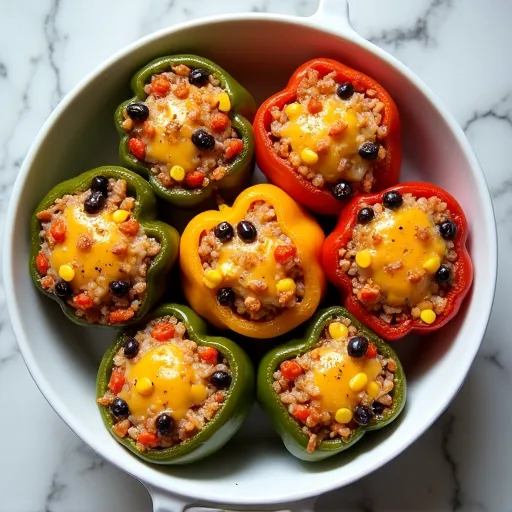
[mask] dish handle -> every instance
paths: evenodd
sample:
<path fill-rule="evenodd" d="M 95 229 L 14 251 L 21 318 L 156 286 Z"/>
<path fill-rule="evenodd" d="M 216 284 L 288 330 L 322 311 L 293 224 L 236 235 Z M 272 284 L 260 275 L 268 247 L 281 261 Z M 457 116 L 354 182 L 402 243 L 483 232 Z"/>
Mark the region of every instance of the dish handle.
<path fill-rule="evenodd" d="M 196 502 L 183 496 L 181 496 L 160 490 L 146 485 L 151 497 L 153 505 L 153 512 L 234 512 L 251 511 L 296 512 L 314 512 L 314 505 L 317 497 L 311 498 L 292 503 L 276 505 L 240 506 L 240 507 L 228 505 L 225 509 L 223 505 L 214 504 L 201 501 Z"/>
<path fill-rule="evenodd" d="M 319 5 L 317 11 L 308 18 L 314 25 L 318 25 L 323 29 L 329 29 L 338 34 L 349 32 L 353 34 L 357 34 L 350 23 L 349 6 L 349 0 L 319 0 Z"/>

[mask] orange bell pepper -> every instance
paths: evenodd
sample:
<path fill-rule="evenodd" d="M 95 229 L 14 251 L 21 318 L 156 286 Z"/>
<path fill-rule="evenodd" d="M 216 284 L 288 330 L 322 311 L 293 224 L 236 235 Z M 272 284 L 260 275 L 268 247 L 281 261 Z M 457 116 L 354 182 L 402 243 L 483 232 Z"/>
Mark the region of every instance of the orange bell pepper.
<path fill-rule="evenodd" d="M 193 218 L 184 231 L 180 247 L 180 262 L 184 292 L 189 303 L 194 310 L 216 327 L 229 329 L 251 338 L 270 338 L 285 334 L 310 318 L 314 313 L 324 294 L 326 286 L 325 278 L 320 262 L 320 254 L 325 235 L 315 220 L 289 196 L 279 188 L 269 184 L 260 184 L 248 188 L 239 195 L 232 207 L 221 206 L 219 211 L 206 211 Z M 234 226 L 244 218 L 251 205 L 257 201 L 264 201 L 274 207 L 277 220 L 283 233 L 291 239 L 297 250 L 297 255 L 302 264 L 305 293 L 301 301 L 291 308 L 285 308 L 271 320 L 265 321 L 250 320 L 237 314 L 231 307 L 220 306 L 217 302 L 216 295 L 217 290 L 207 287 L 203 282 L 203 268 L 198 251 L 203 234 L 222 222 L 227 222 Z"/>

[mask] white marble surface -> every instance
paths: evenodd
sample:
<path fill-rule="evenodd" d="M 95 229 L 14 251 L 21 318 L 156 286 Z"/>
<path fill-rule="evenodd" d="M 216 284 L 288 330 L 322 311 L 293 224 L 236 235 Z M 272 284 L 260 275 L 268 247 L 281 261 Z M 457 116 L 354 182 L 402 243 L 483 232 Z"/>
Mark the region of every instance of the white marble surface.
<path fill-rule="evenodd" d="M 333 510 L 471 510 L 512 511 L 512 444 L 509 439 L 512 425 L 511 377 L 512 347 L 507 330 L 503 328 L 512 280 L 508 265 L 512 251 L 512 228 L 507 216 L 512 214 L 512 167 L 509 151 L 512 139 L 512 72 L 510 66 L 512 4 L 511 0 L 352 0 L 351 16 L 355 29 L 409 65 L 442 98 L 464 129 L 483 166 L 494 199 L 499 232 L 500 268 L 496 301 L 486 338 L 465 385 L 449 409 L 419 441 L 387 466 L 355 484 L 318 499 L 316 511 Z M 0 2 L 0 112 L 0 202 L 1 228 L 15 176 L 35 135 L 56 104 L 87 73 L 122 46 L 154 30 L 192 18 L 210 14 L 243 11 L 265 11 L 309 15 L 316 9 L 316 0 L 220 0 L 211 3 L 192 0 L 87 0 L 29 0 L 14 2 Z M 0 283 L 0 392 L 1 416 L 15 419 L 0 422 L 0 512 L 84 512 L 151 511 L 151 502 L 143 486 L 96 456 L 65 426 L 42 397 L 28 373 L 16 347 L 4 306 L 5 297 Z"/>

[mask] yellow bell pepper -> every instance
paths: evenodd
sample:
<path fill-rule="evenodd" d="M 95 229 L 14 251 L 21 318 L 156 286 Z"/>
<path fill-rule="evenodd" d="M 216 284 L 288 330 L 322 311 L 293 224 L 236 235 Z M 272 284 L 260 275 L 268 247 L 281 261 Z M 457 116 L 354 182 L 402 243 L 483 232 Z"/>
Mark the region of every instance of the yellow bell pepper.
<path fill-rule="evenodd" d="M 325 235 L 315 220 L 307 213 L 289 196 L 278 187 L 268 184 L 260 184 L 248 188 L 239 195 L 232 207 L 223 206 L 219 211 L 206 211 L 193 218 L 183 233 L 180 246 L 180 262 L 184 292 L 189 303 L 194 310 L 216 327 L 229 329 L 251 338 L 272 338 L 288 332 L 307 320 L 313 315 L 323 296 L 326 286 L 325 278 L 320 262 L 320 254 Z M 285 308 L 271 320 L 265 321 L 250 320 L 238 314 L 230 307 L 223 307 L 218 304 L 216 297 L 217 287 L 205 281 L 203 268 L 198 251 L 203 233 L 212 229 L 223 221 L 235 226 L 242 220 L 253 203 L 258 201 L 263 201 L 273 206 L 281 231 L 291 239 L 297 250 L 297 255 L 302 264 L 305 292 L 301 302 L 290 308 Z"/>

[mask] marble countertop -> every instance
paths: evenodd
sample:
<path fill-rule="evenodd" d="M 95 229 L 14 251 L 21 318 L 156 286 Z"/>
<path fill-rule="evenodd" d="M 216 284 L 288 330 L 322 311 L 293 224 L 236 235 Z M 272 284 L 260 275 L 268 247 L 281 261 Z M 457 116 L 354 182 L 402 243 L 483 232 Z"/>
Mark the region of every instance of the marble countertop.
<path fill-rule="evenodd" d="M 510 66 L 512 3 L 508 0 L 357 0 L 351 0 L 351 19 L 356 30 L 407 64 L 440 96 L 464 129 L 481 162 L 493 196 L 498 224 L 500 271 L 495 305 L 485 340 L 463 388 L 448 410 L 420 440 L 384 468 L 345 488 L 318 498 L 316 510 L 392 511 L 403 510 L 512 510 L 512 444 L 509 437 L 512 425 L 511 377 L 512 345 L 502 324 L 512 280 L 508 265 L 512 251 L 512 229 L 506 218 L 512 213 L 512 164 L 506 149 L 512 145 L 512 74 Z M 220 0 L 208 3 L 191 0 L 90 0 L 84 3 L 71 0 L 27 0 L 0 3 L 0 103 L 3 112 L 0 127 L 0 223 L 2 231 L 11 188 L 30 144 L 55 105 L 87 73 L 123 46 L 157 29 L 189 19 L 211 14 L 246 11 L 268 11 L 310 16 L 316 9 L 316 0 Z M 0 512 L 92 512 L 151 511 L 151 501 L 143 486 L 94 454 L 56 415 L 35 386 L 19 353 L 7 317 L 3 289 L 0 282 L 0 401 L 2 405 L 0 473 Z"/>

